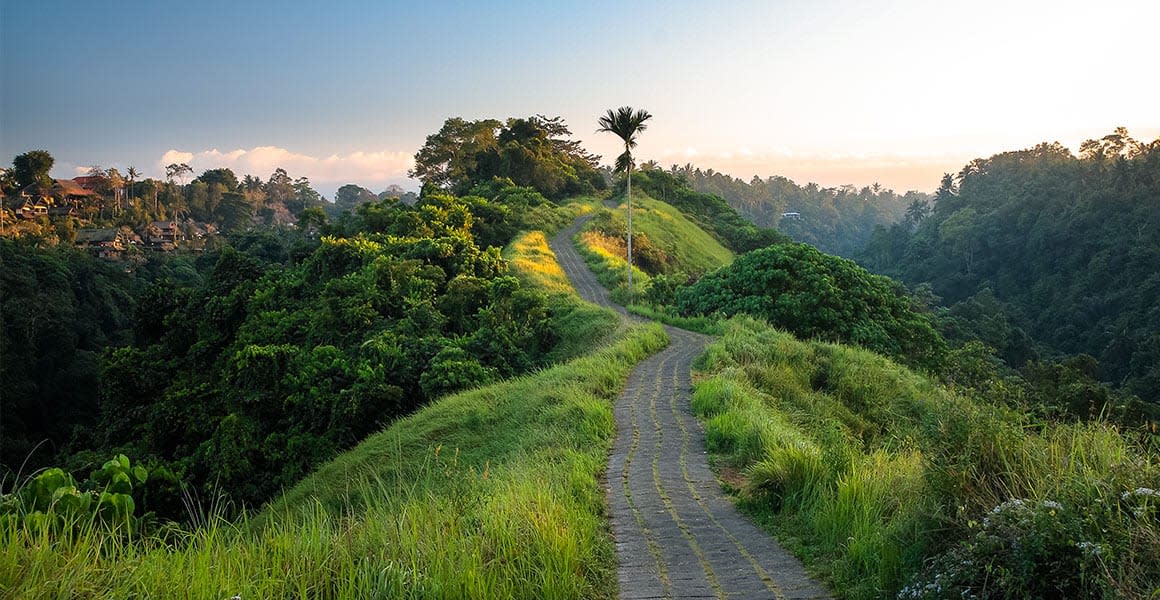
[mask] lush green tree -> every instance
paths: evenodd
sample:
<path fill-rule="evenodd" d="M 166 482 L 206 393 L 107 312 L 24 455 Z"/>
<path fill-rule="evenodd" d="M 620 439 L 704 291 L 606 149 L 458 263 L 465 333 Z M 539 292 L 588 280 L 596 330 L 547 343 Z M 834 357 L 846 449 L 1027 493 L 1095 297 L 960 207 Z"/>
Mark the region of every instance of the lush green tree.
<path fill-rule="evenodd" d="M 415 156 L 415 166 L 407 172 L 409 176 L 421 180 L 425 186 L 453 193 L 464 193 L 471 187 L 478 154 L 497 145 L 497 132 L 501 125 L 499 121 L 492 119 L 469 121 L 457 117 L 446 120 L 440 131 L 428 136 L 424 145 Z"/>
<path fill-rule="evenodd" d="M 849 260 L 824 254 L 807 244 L 781 244 L 753 251 L 741 256 L 732 264 L 707 275 L 678 293 L 677 307 L 684 315 L 698 315 L 746 313 L 766 320 L 801 337 L 853 343 L 912 364 L 936 370 L 945 352 L 945 342 L 935 331 L 926 315 L 914 311 L 901 285 L 885 277 L 872 274 Z"/>
<path fill-rule="evenodd" d="M 495 120 L 467 121 L 456 118 L 447 120 L 439 132 L 428 137 L 425 145 L 416 155 L 410 175 L 423 181 L 423 196 L 438 193 L 466 194 L 477 185 L 486 184 L 496 178 L 509 180 L 519 186 L 532 187 L 545 196 L 554 199 L 592 192 L 604 187 L 603 177 L 595 170 L 598 158 L 585 152 L 577 141 L 567 139 L 572 134 L 560 118 L 538 115 L 522 119 L 512 118 L 503 123 Z"/>
<path fill-rule="evenodd" d="M 50 153 L 44 150 L 33 150 L 16 156 L 13 160 L 13 168 L 12 175 L 15 185 L 18 189 L 34 184 L 38 184 L 46 188 L 51 187 L 52 183 L 49 173 L 54 163 L 54 159 Z"/>
<path fill-rule="evenodd" d="M 195 181 L 199 181 L 204 182 L 207 186 L 211 186 L 216 183 L 224 187 L 225 191 L 238 191 L 240 187 L 237 177 L 231 169 L 227 168 L 217 168 L 204 171 Z"/>
<path fill-rule="evenodd" d="M 285 170 L 281 168 L 276 168 L 263 186 L 263 190 L 265 193 L 265 198 L 268 203 L 286 204 L 292 201 L 296 193 L 294 186 L 294 182 Z"/>
<path fill-rule="evenodd" d="M 624 142 L 625 151 L 616 160 L 615 171 L 626 173 L 627 235 L 627 277 L 629 296 L 633 294 L 632 213 L 631 190 L 633 163 L 631 151 L 637 144 L 637 136 L 647 128 L 646 122 L 653 116 L 643 109 L 634 110 L 627 105 L 616 110 L 610 109 L 598 119 L 599 128 L 597 132 L 612 132 Z"/>
<path fill-rule="evenodd" d="M 334 206 L 339 210 L 353 210 L 359 205 L 380 200 L 370 190 L 354 184 L 348 184 L 339 188 L 335 195 Z"/>

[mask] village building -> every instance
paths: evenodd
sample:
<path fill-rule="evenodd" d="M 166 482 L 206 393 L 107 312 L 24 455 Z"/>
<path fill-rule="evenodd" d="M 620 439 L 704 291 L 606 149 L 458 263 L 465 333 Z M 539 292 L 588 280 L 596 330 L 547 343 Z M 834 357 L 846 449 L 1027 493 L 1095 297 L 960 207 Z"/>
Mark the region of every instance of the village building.
<path fill-rule="evenodd" d="M 52 196 L 64 202 L 77 207 L 89 201 L 100 199 L 100 195 L 97 191 L 87 188 L 77 181 L 79 178 L 71 180 L 55 180 L 52 189 Z"/>
<path fill-rule="evenodd" d="M 165 251 L 171 251 L 175 250 L 179 242 L 185 240 L 184 236 L 176 222 L 172 221 L 155 221 L 146 227 L 143 238 L 147 247 L 151 249 Z"/>
<path fill-rule="evenodd" d="M 105 259 L 118 258 L 129 242 L 122 231 L 115 229 L 83 229 L 78 231 L 74 243 L 77 248 L 88 251 L 94 256 Z"/>

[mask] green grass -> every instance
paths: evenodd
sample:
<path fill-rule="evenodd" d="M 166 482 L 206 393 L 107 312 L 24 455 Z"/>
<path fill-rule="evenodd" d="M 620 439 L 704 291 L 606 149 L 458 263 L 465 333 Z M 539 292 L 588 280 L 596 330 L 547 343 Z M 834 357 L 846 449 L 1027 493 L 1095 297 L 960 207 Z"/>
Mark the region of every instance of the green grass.
<path fill-rule="evenodd" d="M 717 336 L 724 332 L 723 322 L 719 318 L 703 316 L 687 317 L 677 315 L 652 305 L 644 304 L 630 304 L 625 308 L 631 313 L 656 321 L 691 331 Z"/>
<path fill-rule="evenodd" d="M 523 283 L 551 292 L 575 292 L 567 276 L 557 262 L 554 254 L 548 244 L 546 234 L 541 231 L 532 231 L 521 234 L 504 250 L 503 255 L 513 270 Z"/>
<path fill-rule="evenodd" d="M 727 321 L 725 336 L 708 348 L 698 366 L 705 371 L 696 385 L 694 408 L 705 421 L 706 442 L 717 466 L 731 474 L 743 506 L 798 552 L 836 590 L 848 598 L 893 597 L 909 583 L 905 597 L 958 597 L 963 591 L 983 597 L 1149 597 L 1160 589 L 1160 519 L 1150 490 L 1160 489 L 1160 468 L 1153 453 L 1106 424 L 1035 424 L 1013 410 L 963 398 L 876 354 L 852 347 L 801 341 L 749 318 Z"/>
<path fill-rule="evenodd" d="M 615 343 L 591 355 L 527 376 L 445 398 L 396 423 L 318 470 L 255 518 L 236 523 L 219 521 L 197 531 L 136 539 L 110 534 L 99 525 L 80 521 L 65 535 L 12 526 L 0 529 L 0 591 L 4 597 L 31 599 L 69 597 L 98 598 L 152 597 L 253 598 L 607 598 L 615 588 L 614 554 L 603 515 L 603 492 L 598 480 L 615 430 L 611 406 L 633 364 L 666 344 L 659 325 L 623 330 Z"/>
<path fill-rule="evenodd" d="M 604 344 L 608 338 L 620 325 L 620 319 L 615 312 L 581 301 L 566 275 L 560 267 L 542 231 L 533 231 L 519 235 L 504 251 L 504 256 L 511 266 L 513 272 L 525 284 L 548 292 L 550 296 L 549 304 L 552 317 L 552 328 L 558 338 L 551 351 L 544 358 L 544 362 L 550 364 L 580 356 Z M 568 206 L 582 206 L 574 203 Z"/>
<path fill-rule="evenodd" d="M 602 205 L 602 199 L 592 196 L 583 196 L 569 199 L 562 204 L 558 205 L 543 204 L 532 208 L 521 217 L 525 228 L 529 231 L 541 231 L 547 235 L 551 235 L 568 226 L 579 216 L 599 209 Z"/>
<path fill-rule="evenodd" d="M 635 237 L 633 278 L 638 291 L 646 289 L 653 274 L 668 273 L 702 274 L 731 263 L 734 254 L 675 208 L 667 204 L 647 197 L 634 194 L 634 217 L 633 226 Z M 627 272 L 626 249 L 623 239 L 608 232 L 617 230 L 622 234 L 626 228 L 624 206 L 615 209 L 599 208 L 604 217 L 598 216 L 575 240 L 576 246 L 601 283 L 613 292 L 613 298 L 620 303 L 626 300 Z M 652 272 L 640 265 L 652 265 Z"/>
<path fill-rule="evenodd" d="M 526 376 L 444 398 L 379 432 L 318 470 L 259 513 L 231 522 L 209 515 L 208 525 L 191 531 L 172 526 L 143 536 L 112 529 L 92 519 L 77 519 L 58 530 L 22 526 L 13 520 L 0 520 L 0 597 L 30 599 L 70 597 L 304 598 L 608 598 L 615 592 L 615 557 L 604 514 L 604 496 L 599 480 L 615 430 L 611 406 L 634 364 L 668 343 L 659 325 L 628 327 L 614 312 L 581 302 L 563 276 L 541 233 L 521 235 L 505 252 L 516 274 L 526 283 L 552 294 L 552 320 L 559 340 L 549 359 L 565 362 Z"/>

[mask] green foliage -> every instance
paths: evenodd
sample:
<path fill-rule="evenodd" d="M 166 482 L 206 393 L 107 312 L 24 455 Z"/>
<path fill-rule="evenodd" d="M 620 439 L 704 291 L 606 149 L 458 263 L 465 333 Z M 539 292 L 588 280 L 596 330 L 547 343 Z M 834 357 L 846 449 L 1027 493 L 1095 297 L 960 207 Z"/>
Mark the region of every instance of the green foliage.
<path fill-rule="evenodd" d="M 859 258 L 873 269 L 912 284 L 926 283 L 951 306 L 959 325 L 975 329 L 981 340 L 998 349 L 1012 367 L 1034 359 L 1024 335 L 1035 340 L 1050 355 L 1087 353 L 1099 360 L 1098 377 L 1154 403 L 1160 398 L 1160 337 L 1155 298 L 1160 297 L 1160 215 L 1155 208 L 1160 194 L 1160 141 L 1142 145 L 1121 130 L 1100 140 L 1089 140 L 1079 158 L 1059 144 L 1041 144 L 1033 148 L 974 160 L 954 176 L 945 177 L 932 211 L 926 219 L 877 231 Z"/>
<path fill-rule="evenodd" d="M 706 442 L 719 463 L 742 475 L 739 490 L 743 506 L 793 544 L 848 598 L 956 598 L 1101 598 L 1150 597 L 1160 579 L 1160 521 L 1154 516 L 1160 472 L 1153 450 L 1105 423 L 1043 424 L 1018 411 L 954 393 L 880 356 L 845 346 L 800 341 L 746 317 L 729 321 L 723 338 L 708 348 L 699 365 L 707 374 L 695 386 L 693 407 L 705 420 Z"/>
<path fill-rule="evenodd" d="M 54 159 L 51 154 L 44 150 L 33 150 L 16 156 L 13 160 L 13 168 L 12 175 L 16 189 L 35 184 L 47 189 L 51 187 L 52 183 L 49 173 L 54 163 Z"/>
<path fill-rule="evenodd" d="M 411 207 L 395 201 L 365 203 L 333 224 L 322 225 L 321 238 L 312 244 L 258 230 L 232 236 L 237 245 L 205 257 L 206 276 L 187 288 L 163 280 L 143 294 L 133 345 L 106 351 L 101 361 L 97 444 L 168 464 L 205 497 L 223 494 L 235 509 L 261 503 L 310 472 L 314 466 L 433 398 L 540 368 L 585 346 L 570 337 L 603 329 L 606 325 L 580 329 L 567 302 L 551 306 L 545 293 L 509 275 L 497 245 L 510 241 L 531 203 L 554 214 L 571 214 L 574 209 L 556 209 L 536 191 L 497 180 L 486 192 L 495 199 L 430 194 Z M 496 246 L 480 246 L 477 234 Z"/>
<path fill-rule="evenodd" d="M 925 315 L 913 311 L 900 285 L 884 277 L 873 275 L 848 260 L 826 255 L 805 244 L 783 244 L 754 251 L 741 256 L 732 264 L 704 277 L 678 293 L 677 308 L 682 315 L 731 315 L 743 313 L 764 319 L 801 337 L 854 343 L 911 364 L 933 369 L 938 367 L 946 346 Z"/>
<path fill-rule="evenodd" d="M 442 350 L 433 357 L 427 370 L 420 377 L 419 386 L 428 398 L 436 398 L 453 392 L 486 384 L 496 379 L 496 370 L 483 367 L 477 359 L 468 355 L 462 348 L 450 347 Z"/>
<path fill-rule="evenodd" d="M 0 463 L 14 470 L 28 458 L 30 469 L 51 464 L 59 451 L 66 447 L 75 427 L 89 428 L 96 421 L 97 403 L 92 391 L 96 386 L 99 352 L 107 345 L 127 342 L 131 334 L 137 281 L 117 267 L 63 247 L 42 248 L 25 240 L 0 239 L 0 379 L 3 383 L 3 416 L 0 420 Z M 32 452 L 43 439 L 48 441 L 38 452 Z"/>
<path fill-rule="evenodd" d="M 611 405 L 632 365 L 665 345 L 664 332 L 656 325 L 622 331 L 612 343 L 591 355 L 529 375 L 440 400 L 401 420 L 324 466 L 257 517 L 232 524 L 215 517 L 193 532 L 175 528 L 121 540 L 87 521 L 80 522 L 72 535 L 54 540 L 29 529 L 0 525 L 0 588 L 13 597 L 38 600 L 80 593 L 97 598 L 156 596 L 159 590 L 177 590 L 198 598 L 414 598 L 608 598 L 615 592 L 615 554 L 604 516 L 604 494 L 600 478 L 615 431 Z"/>
<path fill-rule="evenodd" d="M 54 535 L 61 535 L 84 521 L 96 521 L 113 525 L 135 525 L 139 516 L 134 496 L 148 479 L 148 471 L 140 465 L 134 466 L 126 455 L 117 455 L 91 474 L 89 479 L 78 485 L 72 475 L 57 467 L 45 469 L 9 494 L 0 497 L 0 533 L 25 528 L 35 532 L 47 526 Z"/>
<path fill-rule="evenodd" d="M 604 180 L 595 169 L 597 158 L 584 151 L 577 142 L 566 139 L 572 134 L 559 117 L 532 116 L 525 119 L 511 118 L 504 123 L 494 120 L 466 121 L 460 118 L 447 119 L 440 131 L 429 136 L 415 157 L 415 167 L 408 173 L 424 182 L 424 196 L 441 191 L 463 196 L 477 184 L 485 184 L 496 178 L 508 179 L 516 185 L 529 187 L 552 199 L 591 193 L 604 188 Z"/>

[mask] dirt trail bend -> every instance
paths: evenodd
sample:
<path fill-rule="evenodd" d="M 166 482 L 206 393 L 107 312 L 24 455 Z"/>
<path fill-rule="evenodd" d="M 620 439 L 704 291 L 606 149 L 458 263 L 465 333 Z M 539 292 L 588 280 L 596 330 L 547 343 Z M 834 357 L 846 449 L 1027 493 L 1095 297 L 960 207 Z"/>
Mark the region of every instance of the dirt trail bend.
<path fill-rule="evenodd" d="M 672 345 L 635 367 L 614 409 L 618 432 L 607 470 L 609 516 L 617 550 L 620 597 L 624 599 L 665 598 L 776 599 L 829 598 L 828 591 L 809 577 L 796 559 L 739 512 L 724 495 L 707 462 L 702 427 L 690 410 L 691 364 L 711 338 L 666 325 Z M 624 312 L 623 308 L 612 305 L 606 292 L 573 247 L 572 238 L 589 217 L 582 217 L 550 242 L 558 261 L 583 299 Z"/>

